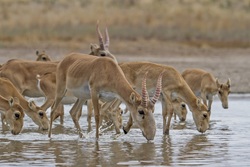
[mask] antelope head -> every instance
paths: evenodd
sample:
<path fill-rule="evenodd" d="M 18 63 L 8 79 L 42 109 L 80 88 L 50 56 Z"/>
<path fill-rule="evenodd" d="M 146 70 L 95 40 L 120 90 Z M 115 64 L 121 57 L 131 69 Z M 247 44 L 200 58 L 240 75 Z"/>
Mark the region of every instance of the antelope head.
<path fill-rule="evenodd" d="M 46 53 L 45 55 L 45 51 L 39 52 L 40 51 L 36 51 L 37 58 L 36 61 L 52 61 L 50 57 L 50 55 L 49 57 Z"/>
<path fill-rule="evenodd" d="M 109 48 L 110 41 L 108 31 L 106 26 L 105 33 L 105 43 L 104 41 L 101 33 L 99 28 L 99 24 L 97 22 L 96 30 L 99 41 L 99 45 L 95 44 L 91 44 L 90 48 L 91 50 L 90 56 L 91 55 L 102 57 L 108 57 L 112 59 L 116 62 L 118 61 L 116 59 L 115 56 L 110 53 L 108 48 Z"/>
<path fill-rule="evenodd" d="M 10 109 L 4 114 L 4 119 L 6 122 L 10 127 L 11 133 L 14 135 L 16 135 L 20 133 L 22 129 L 23 125 L 24 112 L 22 107 L 18 104 L 20 103 L 15 102 L 13 98 L 12 98 L 8 100 Z"/>
<path fill-rule="evenodd" d="M 209 128 L 210 112 L 208 110 L 207 106 L 204 104 L 203 104 L 201 99 L 200 98 L 196 98 L 196 100 L 195 107 L 192 107 L 192 115 L 198 131 L 202 133 L 203 133 Z"/>
<path fill-rule="evenodd" d="M 174 108 L 174 113 L 176 113 L 176 114 L 179 118 L 180 121 L 185 121 L 186 119 L 187 111 L 186 104 L 178 99 L 174 99 L 176 100 L 172 100 L 173 110 Z"/>
<path fill-rule="evenodd" d="M 226 83 L 223 84 L 219 83 L 218 79 L 216 79 L 216 82 L 218 90 L 218 96 L 220 100 L 222 103 L 222 107 L 225 109 L 229 108 L 228 107 L 228 96 L 230 92 L 231 82 L 229 78 Z"/>
<path fill-rule="evenodd" d="M 33 102 L 35 101 L 30 101 L 28 104 L 29 109 L 35 114 L 33 114 L 30 116 L 34 122 L 35 123 L 39 126 L 39 129 L 46 130 L 48 130 L 49 126 L 49 121 L 45 111 L 40 108 L 42 107 L 35 106 L 37 105 Z"/>
<path fill-rule="evenodd" d="M 160 74 L 158 78 L 157 83 L 156 89 L 154 95 L 151 99 L 149 98 L 146 86 L 146 82 L 147 72 L 146 73 L 144 76 L 142 83 L 142 94 L 141 99 L 136 98 L 135 94 L 132 93 L 130 97 L 130 101 L 132 101 L 133 105 L 132 109 L 136 110 L 134 111 L 136 112 L 131 112 L 131 115 L 134 121 L 139 127 L 141 130 L 144 137 L 148 140 L 153 140 L 156 132 L 156 125 L 155 120 L 153 114 L 155 104 L 159 98 L 161 93 L 162 83 L 162 77 L 163 73 Z"/>

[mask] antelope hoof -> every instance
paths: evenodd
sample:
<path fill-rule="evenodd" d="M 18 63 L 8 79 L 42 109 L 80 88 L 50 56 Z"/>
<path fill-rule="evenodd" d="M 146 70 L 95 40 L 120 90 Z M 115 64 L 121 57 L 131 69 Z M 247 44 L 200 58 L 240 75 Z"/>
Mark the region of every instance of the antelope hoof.
<path fill-rule="evenodd" d="M 164 135 L 169 135 L 169 129 L 167 129 L 166 131 L 165 129 Z"/>
<path fill-rule="evenodd" d="M 83 138 L 83 133 L 81 132 L 79 132 L 79 138 Z"/>
<path fill-rule="evenodd" d="M 125 127 L 123 127 L 123 130 L 124 134 L 127 134 L 127 130 L 126 132 Z"/>
<path fill-rule="evenodd" d="M 112 136 L 114 138 L 112 139 L 116 139 L 123 134 L 121 134 L 121 132 L 120 134 L 116 134 Z"/>

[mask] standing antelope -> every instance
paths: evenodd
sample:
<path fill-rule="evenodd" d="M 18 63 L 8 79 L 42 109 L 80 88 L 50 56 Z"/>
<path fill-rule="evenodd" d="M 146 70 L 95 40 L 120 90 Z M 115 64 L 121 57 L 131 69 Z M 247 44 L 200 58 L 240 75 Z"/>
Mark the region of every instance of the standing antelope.
<path fill-rule="evenodd" d="M 79 123 L 79 110 L 80 108 L 86 100 L 91 98 L 93 105 L 95 115 L 96 129 L 96 138 L 99 139 L 99 104 L 98 102 L 99 98 L 104 99 L 108 101 L 112 100 L 116 97 L 123 101 L 130 110 L 132 119 L 136 122 L 147 140 L 153 140 L 156 132 L 156 126 L 152 111 L 155 103 L 159 97 L 161 89 L 161 76 L 159 77 L 156 92 L 152 102 L 147 99 L 145 87 L 143 85 L 143 96 L 136 92 L 126 79 L 123 72 L 116 62 L 109 58 L 103 58 L 77 53 L 72 53 L 64 58 L 57 66 L 56 83 L 56 96 L 54 104 L 52 106 L 51 116 L 49 132 L 48 136 L 51 137 L 52 123 L 54 112 L 67 90 L 71 91 L 77 99 L 77 101 L 71 109 L 70 114 L 81 137 L 83 136 L 81 130 Z"/>
<path fill-rule="evenodd" d="M 117 63 L 116 57 L 112 54 L 111 54 L 109 50 L 110 40 L 107 27 L 106 26 L 104 40 L 103 39 L 101 32 L 100 32 L 98 23 L 97 22 L 96 30 L 99 41 L 99 45 L 95 44 L 91 44 L 91 48 L 90 46 L 91 52 L 88 54 L 91 55 L 101 57 L 107 57 L 112 59 Z"/>
<path fill-rule="evenodd" d="M 17 102 L 16 103 L 12 97 L 8 100 L 0 95 L 0 113 L 1 113 L 3 117 L 2 121 L 6 121 L 5 122 L 10 126 L 11 133 L 15 135 L 19 134 L 21 131 L 23 127 L 23 120 L 24 114 L 23 109 Z M 3 125 L 5 124 L 2 122 L 2 126 Z"/>
<path fill-rule="evenodd" d="M 173 110 L 178 116 L 181 121 L 185 121 L 187 113 L 186 105 L 182 102 L 181 101 L 181 100 L 174 99 L 168 103 L 172 103 L 173 104 L 168 105 L 173 107 Z M 129 78 L 132 77 L 134 77 L 135 79 L 136 75 L 132 73 L 134 72 L 133 69 L 129 70 L 124 69 L 126 70 L 122 72 L 124 72 L 126 77 L 129 77 L 128 79 L 129 82 L 133 85 L 134 85 L 134 82 L 130 82 L 130 81 L 134 79 Z M 91 55 L 98 55 L 98 52 L 100 56 L 100 53 L 97 51 L 102 50 L 103 50 L 103 48 L 101 49 L 98 45 L 94 44 L 92 44 L 91 47 Z M 105 44 L 99 45 L 102 46 L 108 46 L 107 43 L 109 44 L 109 39 L 107 31 L 107 28 L 106 31 L 105 37 L 106 41 Z M 104 43 L 102 39 L 100 32 L 99 35 L 99 44 Z M 166 117 L 168 113 L 167 112 L 163 112 L 163 116 L 164 118 Z M 149 81 L 152 78 L 148 78 Z M 118 128 L 115 124 L 116 128 L 117 130 Z M 129 73 L 126 75 L 127 71 Z M 89 105 L 88 105 L 88 107 L 92 107 Z M 118 133 L 119 133 L 119 131 L 115 131 Z M 111 107 L 107 107 L 107 109 L 109 108 Z M 169 119 L 169 123 L 170 125 L 170 121 Z M 171 125 L 167 126 L 169 127 Z M 166 132 L 167 134 L 169 133 L 167 132 Z M 171 119 L 170 116 L 169 118 Z M 122 62 L 121 64 L 123 64 Z M 88 103 L 90 104 L 92 103 Z M 167 129 L 166 131 L 168 131 Z"/>
<path fill-rule="evenodd" d="M 144 71 L 148 71 L 147 84 L 147 88 L 150 96 L 152 96 L 155 88 L 153 85 L 155 84 L 157 77 L 163 70 L 165 71 L 163 75 L 162 82 L 162 91 L 160 100 L 162 104 L 163 128 L 163 134 L 169 134 L 169 129 L 173 111 L 172 99 L 179 98 L 187 104 L 192 113 L 194 121 L 196 125 L 198 131 L 204 133 L 209 127 L 209 118 L 210 120 L 209 113 L 207 107 L 203 104 L 201 102 L 194 94 L 185 81 L 182 77 L 180 73 L 172 67 L 164 65 L 147 62 L 128 62 L 126 63 L 121 63 L 119 64 L 125 75 L 128 81 L 136 90 L 140 90 L 142 88 L 140 82 L 144 75 Z M 126 134 L 129 131 L 132 125 L 132 119 L 130 118 L 127 126 L 123 129 Z"/>
<path fill-rule="evenodd" d="M 38 74 L 36 78 L 38 79 L 37 85 L 39 89 L 46 99 L 46 102 L 40 107 L 44 110 L 47 111 L 47 110 L 51 105 L 53 103 L 55 91 L 55 72 L 47 72 L 49 73 L 45 73 L 42 77 Z M 52 61 L 52 60 L 49 55 L 45 54 L 45 51 L 39 52 L 41 51 L 36 51 L 37 58 L 36 61 L 41 61 L 48 62 Z M 55 119 L 59 117 L 60 117 L 60 123 L 63 124 L 64 116 L 64 108 L 63 104 L 60 104 L 57 109 Z"/>
<path fill-rule="evenodd" d="M 54 100 L 55 96 L 56 79 L 56 75 L 55 71 L 51 71 L 42 75 L 37 75 L 37 77 L 36 77 L 38 81 L 37 85 L 39 90 L 40 90 L 41 94 L 43 94 L 46 99 L 45 103 L 41 106 L 42 109 L 47 110 L 52 104 Z M 113 59 L 116 63 L 117 61 L 115 57 L 115 56 L 110 53 L 108 47 L 109 49 L 109 44 L 110 42 L 107 27 L 105 30 L 105 42 L 103 39 L 101 32 L 100 32 L 98 24 L 97 25 L 96 30 L 98 37 L 99 41 L 99 45 L 95 44 L 91 44 L 91 50 L 90 55 L 101 57 L 107 57 Z M 60 122 L 62 125 L 63 121 L 64 109 L 63 104 L 70 104 L 75 103 L 75 99 L 69 98 L 67 97 L 73 96 L 68 92 L 63 99 L 62 104 L 59 105 L 57 109 L 57 116 L 55 116 L 55 119 L 60 116 Z M 51 61 L 51 60 L 47 55 L 46 56 L 44 50 L 41 54 L 39 53 L 41 52 L 37 51 L 37 55 L 42 56 L 37 59 L 37 61 Z M 117 121 L 117 120 L 121 118 L 119 114 L 114 114 L 117 116 L 112 118 L 113 121 L 116 125 Z M 88 117 L 89 128 L 91 126 L 90 124 L 91 119 Z M 119 111 L 121 112 L 119 108 L 117 108 L 118 113 Z M 100 110 L 103 111 L 102 113 L 104 115 L 104 110 Z M 41 58 L 43 55 L 43 59 Z M 90 117 L 91 113 L 89 113 Z M 111 109 L 106 109 L 109 110 Z M 117 127 L 116 130 L 117 132 Z"/>
<path fill-rule="evenodd" d="M 16 97 L 19 101 L 20 105 L 23 109 L 26 114 L 32 119 L 34 123 L 38 125 L 40 129 L 45 130 L 47 130 L 49 125 L 49 121 L 44 110 L 37 106 L 35 104 L 33 101 L 29 102 L 20 94 L 16 88 L 8 79 L 4 78 L 0 78 L 0 95 L 7 99 L 12 97 Z"/>
<path fill-rule="evenodd" d="M 56 82 L 56 73 L 54 72 L 52 73 L 47 73 L 42 76 L 37 76 L 38 82 L 38 87 L 44 95 L 49 103 L 43 103 L 47 105 L 42 105 L 41 108 L 46 111 L 50 106 L 53 102 L 55 98 Z M 118 134 L 118 129 L 121 125 L 121 112 L 122 112 L 120 108 L 115 105 L 115 111 L 109 108 L 104 108 L 107 104 L 100 101 L 101 109 L 100 113 L 101 117 L 108 118 L 112 120 L 115 125 L 116 131 Z M 76 99 L 69 90 L 67 92 L 59 105 L 56 110 L 55 113 L 54 117 L 52 121 L 53 121 L 58 117 L 60 117 L 60 123 L 63 124 L 64 114 L 64 109 L 63 105 L 66 104 L 72 104 L 76 102 Z M 88 131 L 92 130 L 91 129 L 91 125 L 92 107 L 88 107 L 88 115 L 87 119 L 88 123 Z M 102 123 L 102 118 L 100 120 L 100 126 Z M 88 100 L 88 104 L 90 100 Z"/>
<path fill-rule="evenodd" d="M 223 84 L 219 83 L 218 79 L 215 79 L 213 75 L 210 73 L 206 71 L 199 69 L 186 69 L 182 74 L 183 78 L 185 79 L 187 83 L 195 94 L 203 99 L 203 103 L 207 106 L 209 111 L 211 110 L 211 106 L 213 101 L 213 96 L 217 94 L 222 103 L 222 107 L 225 109 L 229 108 L 228 107 L 228 96 L 230 92 L 230 87 L 231 83 L 229 78 L 225 84 Z M 208 101 L 208 106 L 207 103 L 207 99 Z"/>

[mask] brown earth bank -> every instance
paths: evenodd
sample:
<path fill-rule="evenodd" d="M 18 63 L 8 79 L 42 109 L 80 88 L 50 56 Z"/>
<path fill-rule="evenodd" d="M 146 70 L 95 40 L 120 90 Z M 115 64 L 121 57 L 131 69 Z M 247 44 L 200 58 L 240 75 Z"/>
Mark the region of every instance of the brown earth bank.
<path fill-rule="evenodd" d="M 112 41 L 110 50 L 117 58 L 118 62 L 133 61 L 148 61 L 173 66 L 180 72 L 181 72 L 187 68 L 200 68 L 210 72 L 222 82 L 225 82 L 230 77 L 232 85 L 231 89 L 232 93 L 250 93 L 250 48 L 232 48 L 234 49 L 226 48 L 212 48 L 206 45 L 199 48 L 181 44 L 167 43 L 153 41 L 141 42 L 128 42 Z M 35 54 L 36 50 L 43 50 L 55 60 L 61 60 L 66 55 L 73 52 L 89 53 L 89 45 L 80 45 L 83 47 L 69 48 L 66 45 L 62 47 L 42 44 L 38 46 L 16 47 L 8 47 L 0 48 L 0 63 L 4 64 L 7 60 L 17 58 L 22 59 L 35 60 L 36 56 Z"/>

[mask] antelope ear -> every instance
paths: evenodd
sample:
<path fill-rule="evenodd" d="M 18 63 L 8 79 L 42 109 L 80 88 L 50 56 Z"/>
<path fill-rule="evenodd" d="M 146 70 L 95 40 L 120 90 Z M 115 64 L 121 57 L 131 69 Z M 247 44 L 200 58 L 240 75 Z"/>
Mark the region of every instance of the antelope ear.
<path fill-rule="evenodd" d="M 90 47 L 90 48 L 92 52 L 94 47 L 92 43 L 91 42 Z"/>
<path fill-rule="evenodd" d="M 136 102 L 136 96 L 134 92 L 132 92 L 130 96 L 130 102 L 133 104 L 137 103 Z"/>
<path fill-rule="evenodd" d="M 12 96 L 8 101 L 11 108 L 12 106 L 13 108 L 14 102 L 14 100 Z"/>
<path fill-rule="evenodd" d="M 231 84 L 231 81 L 229 77 L 227 81 L 228 88 L 230 88 Z"/>
<path fill-rule="evenodd" d="M 98 48 L 100 48 L 96 45 L 98 44 L 92 44 L 91 42 L 90 46 L 91 52 L 95 54 L 98 52 Z"/>
<path fill-rule="evenodd" d="M 218 78 L 216 78 L 216 82 L 217 88 L 219 88 L 221 84 L 219 83 Z"/>
<path fill-rule="evenodd" d="M 196 103 L 197 107 L 198 105 L 199 110 L 201 110 L 202 103 L 200 98 L 197 98 Z"/>
<path fill-rule="evenodd" d="M 34 101 L 30 101 L 28 104 L 29 107 L 32 111 L 35 107 L 35 105 Z"/>

